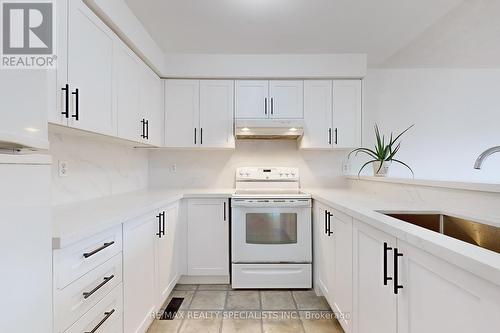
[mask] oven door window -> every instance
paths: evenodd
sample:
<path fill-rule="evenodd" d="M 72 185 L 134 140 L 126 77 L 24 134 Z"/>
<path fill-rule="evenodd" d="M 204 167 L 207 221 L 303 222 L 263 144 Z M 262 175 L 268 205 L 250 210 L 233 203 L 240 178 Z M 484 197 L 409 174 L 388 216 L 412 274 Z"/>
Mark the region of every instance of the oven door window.
<path fill-rule="evenodd" d="M 297 213 L 246 213 L 246 244 L 297 244 Z"/>

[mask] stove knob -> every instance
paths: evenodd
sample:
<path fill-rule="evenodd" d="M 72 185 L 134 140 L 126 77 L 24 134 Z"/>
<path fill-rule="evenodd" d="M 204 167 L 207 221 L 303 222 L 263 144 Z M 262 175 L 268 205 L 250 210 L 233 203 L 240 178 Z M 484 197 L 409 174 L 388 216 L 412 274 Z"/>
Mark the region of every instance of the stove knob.
<path fill-rule="evenodd" d="M 285 173 L 286 177 L 288 177 L 290 175 L 287 173 Z"/>
<path fill-rule="evenodd" d="M 240 176 L 243 176 L 243 172 L 241 170 L 239 173 Z"/>

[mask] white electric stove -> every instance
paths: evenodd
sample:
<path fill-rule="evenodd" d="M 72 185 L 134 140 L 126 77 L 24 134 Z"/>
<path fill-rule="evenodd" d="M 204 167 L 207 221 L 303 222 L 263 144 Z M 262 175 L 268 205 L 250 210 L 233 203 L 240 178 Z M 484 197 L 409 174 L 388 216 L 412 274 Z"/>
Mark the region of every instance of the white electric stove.
<path fill-rule="evenodd" d="M 298 168 L 266 167 L 250 167 L 248 168 L 239 168 L 236 173 L 236 192 L 232 198 L 232 287 L 236 289 L 247 289 L 312 288 L 312 250 L 311 195 L 300 191 L 299 172 Z"/>

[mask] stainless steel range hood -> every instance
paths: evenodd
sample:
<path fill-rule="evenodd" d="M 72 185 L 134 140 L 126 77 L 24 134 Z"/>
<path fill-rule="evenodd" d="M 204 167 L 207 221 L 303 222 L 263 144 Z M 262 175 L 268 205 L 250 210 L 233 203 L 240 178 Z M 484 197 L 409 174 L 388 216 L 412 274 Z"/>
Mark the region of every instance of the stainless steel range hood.
<path fill-rule="evenodd" d="M 303 121 L 299 120 L 272 120 L 268 119 L 262 120 L 256 120 L 236 119 L 236 138 L 240 140 L 244 139 L 259 140 L 296 140 L 303 135 Z"/>

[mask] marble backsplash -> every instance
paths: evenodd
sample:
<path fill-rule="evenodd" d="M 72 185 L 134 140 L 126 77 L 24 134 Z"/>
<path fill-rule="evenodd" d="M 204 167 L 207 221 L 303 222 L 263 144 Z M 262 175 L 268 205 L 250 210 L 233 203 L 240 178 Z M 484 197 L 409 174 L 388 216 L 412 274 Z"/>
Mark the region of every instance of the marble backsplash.
<path fill-rule="evenodd" d="M 345 181 L 342 176 L 342 165 L 346 158 L 347 151 L 305 151 L 297 149 L 297 141 L 271 141 L 245 140 L 236 142 L 236 150 L 226 151 L 200 150 L 158 150 L 150 152 L 149 173 L 150 178 L 149 183 L 150 188 L 234 188 L 235 172 L 237 167 L 257 167 L 261 166 L 278 167 L 298 167 L 300 172 L 301 186 L 305 188 L 316 188 L 339 187 L 344 185 Z"/>
<path fill-rule="evenodd" d="M 103 137 L 96 137 L 49 133 L 50 151 L 53 159 L 52 174 L 52 205 L 62 204 L 144 189 L 148 186 L 148 151 L 135 149 L 130 146 L 110 141 Z M 68 163 L 68 174 L 63 177 L 59 176 L 58 167 L 60 160 Z"/>

